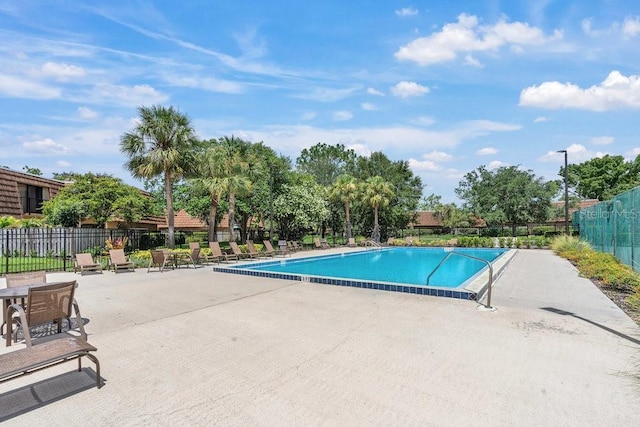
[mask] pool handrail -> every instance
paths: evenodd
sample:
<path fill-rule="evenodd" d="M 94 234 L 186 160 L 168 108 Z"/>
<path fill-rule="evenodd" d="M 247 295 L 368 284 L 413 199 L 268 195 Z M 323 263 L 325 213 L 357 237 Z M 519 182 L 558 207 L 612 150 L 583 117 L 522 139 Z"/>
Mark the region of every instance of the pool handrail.
<path fill-rule="evenodd" d="M 493 278 L 493 268 L 491 262 L 487 260 L 467 254 L 459 252 L 454 251 L 450 251 L 438 264 L 427 277 L 426 285 L 429 286 L 429 282 L 431 277 L 435 272 L 450 256 L 454 255 L 458 255 L 479 261 L 486 263 L 489 268 L 489 276 L 487 296 L 487 302 L 485 306 L 488 309 L 492 309 L 491 304 L 491 294 Z"/>

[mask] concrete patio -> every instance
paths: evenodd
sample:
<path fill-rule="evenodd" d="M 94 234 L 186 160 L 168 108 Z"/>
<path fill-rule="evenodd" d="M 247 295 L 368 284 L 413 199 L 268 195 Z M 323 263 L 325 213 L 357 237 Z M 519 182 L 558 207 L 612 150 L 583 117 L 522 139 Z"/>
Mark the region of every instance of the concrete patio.
<path fill-rule="evenodd" d="M 85 275 L 53 272 L 48 280 L 78 280 L 77 296 L 91 341 L 98 349 L 105 386 L 96 390 L 92 365 L 88 360 L 80 374 L 68 363 L 0 385 L 0 421 L 23 425 L 77 426 L 94 425 L 426 425 L 640 425 L 640 328 L 585 278 L 580 278 L 571 264 L 546 250 L 520 250 L 494 284 L 492 305 L 498 309 L 494 312 L 482 310 L 476 302 L 407 294 L 215 273 L 209 267 L 147 273 L 145 268 L 132 273 Z M 0 348 L 0 353 L 23 347 Z"/>

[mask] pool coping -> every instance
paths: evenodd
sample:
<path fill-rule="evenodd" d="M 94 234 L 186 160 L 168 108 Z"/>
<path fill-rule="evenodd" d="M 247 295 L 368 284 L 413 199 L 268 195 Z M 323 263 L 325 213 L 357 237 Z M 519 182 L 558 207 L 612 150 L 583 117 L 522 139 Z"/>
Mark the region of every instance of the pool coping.
<path fill-rule="evenodd" d="M 408 293 L 466 300 L 480 301 L 488 289 L 489 275 L 489 270 L 482 272 L 469 283 L 463 287 L 453 288 L 447 288 L 432 286 L 422 286 L 385 282 L 376 282 L 351 279 L 340 279 L 314 276 L 292 273 L 283 273 L 242 269 L 241 264 L 234 264 L 234 266 L 214 266 L 213 271 L 218 272 L 245 275 L 257 277 L 270 278 L 339 286 L 346 286 L 359 288 Z M 515 250 L 511 249 L 500 256 L 498 260 L 493 263 L 493 278 L 494 282 L 515 255 Z M 253 260 L 262 264 L 279 263 L 283 258 L 270 260 L 260 259 Z M 330 254 L 338 256 L 344 252 Z M 377 249 L 364 249 L 368 251 Z"/>

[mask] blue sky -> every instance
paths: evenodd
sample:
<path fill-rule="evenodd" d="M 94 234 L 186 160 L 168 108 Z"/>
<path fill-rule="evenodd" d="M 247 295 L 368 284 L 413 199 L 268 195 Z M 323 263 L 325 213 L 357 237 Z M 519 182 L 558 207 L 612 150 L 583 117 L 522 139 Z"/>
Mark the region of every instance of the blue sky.
<path fill-rule="evenodd" d="M 301 150 L 320 142 L 345 145 L 363 155 L 380 150 L 393 160 L 408 160 L 414 172 L 423 178 L 424 194 L 439 193 L 445 202 L 457 201 L 454 191 L 464 174 L 483 164 L 490 168 L 517 164 L 547 179 L 555 179 L 565 158 L 555 150 L 567 150 L 570 164 L 606 154 L 616 154 L 632 160 L 640 151 L 638 132 L 640 105 L 640 2 L 634 1 L 399 1 L 325 0 L 321 2 L 265 1 L 62 1 L 0 0 L 0 164 L 20 171 L 24 165 L 40 168 L 48 178 L 54 171 L 106 172 L 141 187 L 123 167 L 125 159 L 119 151 L 119 136 L 132 129 L 139 105 L 168 104 L 189 115 L 200 138 L 234 135 L 265 144 L 295 161 Z"/>

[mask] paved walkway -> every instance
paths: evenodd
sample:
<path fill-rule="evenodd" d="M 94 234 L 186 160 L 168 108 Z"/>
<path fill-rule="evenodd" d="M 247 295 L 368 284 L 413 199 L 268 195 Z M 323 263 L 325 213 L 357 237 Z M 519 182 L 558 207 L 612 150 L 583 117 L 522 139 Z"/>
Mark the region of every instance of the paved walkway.
<path fill-rule="evenodd" d="M 144 270 L 128 273 L 94 275 L 52 274 L 50 280 L 77 279 L 80 284 L 77 293 L 91 343 L 98 347 L 105 387 L 96 390 L 92 369 L 77 373 L 72 362 L 0 385 L 0 419 L 10 424 L 75 426 L 98 425 L 301 425 L 486 425 L 579 426 L 640 425 L 640 329 L 587 279 L 580 278 L 573 266 L 548 251 L 520 250 L 495 284 L 492 304 L 498 311 L 485 312 L 474 302 L 379 291 L 213 273 L 210 268 L 148 273 Z"/>

